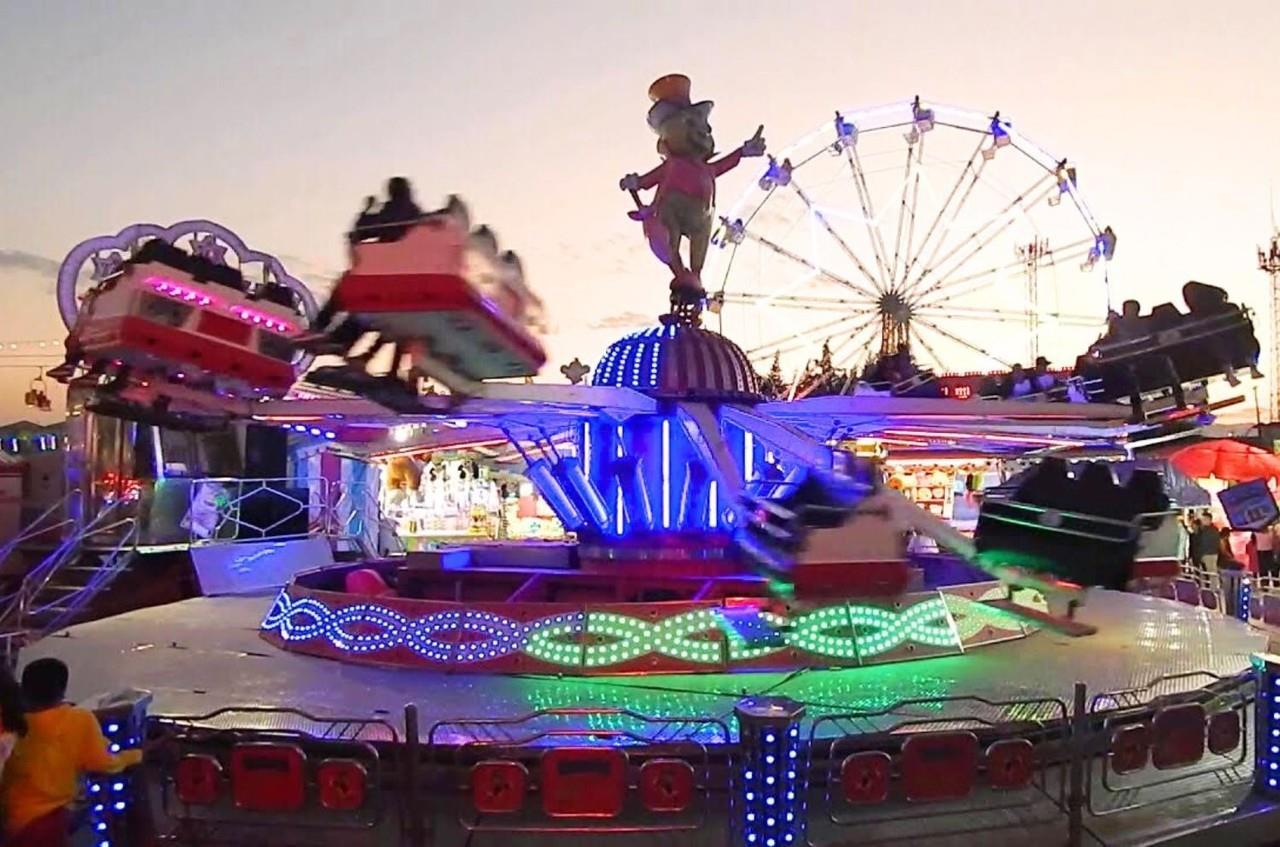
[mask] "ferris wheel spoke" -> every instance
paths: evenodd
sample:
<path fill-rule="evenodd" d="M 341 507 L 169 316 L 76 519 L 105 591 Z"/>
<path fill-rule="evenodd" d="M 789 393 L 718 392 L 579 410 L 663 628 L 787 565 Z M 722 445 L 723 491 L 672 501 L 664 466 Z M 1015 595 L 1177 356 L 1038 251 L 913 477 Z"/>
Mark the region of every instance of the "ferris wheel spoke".
<path fill-rule="evenodd" d="M 942 328 L 932 321 L 917 316 L 915 320 L 942 336 L 983 356 L 1006 367 L 1010 368 L 1011 364 L 988 350 L 970 342 Z"/>
<path fill-rule="evenodd" d="M 1025 271 L 1029 265 L 1028 259 L 1016 259 L 1008 263 L 958 277 L 946 276 L 938 280 L 930 292 L 922 293 L 912 300 L 914 306 L 923 307 L 940 304 L 961 297 L 967 296 L 1004 280 L 1011 271 L 1020 270 Z M 1052 250 L 1035 259 L 1035 268 L 1051 267 L 1060 262 L 1069 262 L 1086 258 L 1094 240 L 1089 238 Z M 979 284 L 961 287 L 980 280 Z M 926 294 L 936 295 L 931 297 Z"/>
<path fill-rule="evenodd" d="M 915 144 L 909 143 L 907 147 L 907 153 L 903 179 L 900 191 L 900 201 L 894 237 L 894 251 L 890 266 L 890 279 L 896 279 L 902 239 L 904 219 L 906 217 L 908 190 L 910 183 L 913 163 L 916 153 Z M 917 142 L 923 147 L 924 140 L 922 135 Z"/>
<path fill-rule="evenodd" d="M 753 240 L 782 257 L 809 268 L 819 277 L 848 288 L 861 294 L 871 300 L 878 300 L 878 294 L 842 276 L 836 274 L 822 267 L 815 262 L 805 258 L 766 237 L 747 230 L 743 232 L 744 236 Z"/>
<path fill-rule="evenodd" d="M 872 318 L 858 325 L 833 347 L 829 345 L 831 338 L 824 339 L 823 343 L 828 345 L 828 356 L 833 372 L 839 370 L 844 363 L 860 349 L 866 345 L 854 343 L 869 327 L 872 331 L 865 341 L 870 341 L 875 335 L 876 318 Z M 811 349 L 810 358 L 793 384 L 791 399 L 807 395 L 807 391 L 802 395 L 796 392 L 804 376 L 811 375 L 810 366 L 815 364 Z M 848 377 L 840 393 L 847 391 Z"/>
<path fill-rule="evenodd" d="M 907 258 L 913 255 L 912 251 L 917 214 L 920 185 L 923 169 L 924 137 L 921 137 L 917 160 L 917 166 L 912 193 L 912 198 L 907 227 L 906 245 L 904 252 L 904 266 Z M 896 259 L 895 261 L 895 279 L 896 277 Z"/>
<path fill-rule="evenodd" d="M 909 260 L 903 274 L 904 281 L 910 278 L 911 272 L 923 254 L 953 200 L 971 171 L 973 175 L 961 200 L 962 205 L 976 183 L 987 160 L 983 159 L 975 171 L 974 165 L 979 162 L 984 139 L 980 139 L 969 160 L 959 174 L 917 248 L 915 254 Z"/>
<path fill-rule="evenodd" d="M 834 363 L 838 366 L 849 363 L 845 379 L 839 391 L 840 395 L 847 394 L 851 385 L 857 381 L 860 375 L 856 360 L 850 360 L 860 352 L 873 348 L 873 342 L 876 336 L 876 328 L 874 324 L 867 324 L 855 334 L 850 336 L 848 342 L 852 345 L 849 354 Z M 870 333 L 856 344 L 851 344 L 857 336 L 867 328 L 871 329 Z"/>
<path fill-rule="evenodd" d="M 832 358 L 834 366 L 839 367 L 848 362 L 850 358 L 858 352 L 860 345 L 854 343 L 857 338 L 868 329 L 873 330 L 864 341 L 868 341 L 875 336 L 876 319 L 871 319 L 859 325 L 847 336 L 832 349 Z"/>
<path fill-rule="evenodd" d="M 840 298 L 826 298 L 814 296 L 781 294 L 744 293 L 726 293 L 723 299 L 726 304 L 736 304 L 824 311 L 830 311 L 834 308 L 839 308 L 852 314 L 869 314 L 876 313 L 871 301 Z"/>
<path fill-rule="evenodd" d="M 977 320 L 997 322 L 1016 322 L 1025 323 L 1032 314 L 1031 310 L 1018 311 L 993 308 L 967 307 L 950 305 L 945 307 L 938 306 L 915 309 L 912 313 L 913 317 L 921 316 L 926 318 L 941 319 L 958 316 L 970 320 Z M 1104 322 L 1096 316 L 1050 311 L 1038 311 L 1037 315 L 1042 319 L 1050 319 L 1062 326 L 1073 326 L 1088 327 L 1101 326 Z"/>
<path fill-rule="evenodd" d="M 796 194 L 812 215 L 814 215 L 828 233 L 837 243 L 862 274 L 872 285 L 878 293 L 883 293 L 887 285 L 887 281 L 872 274 L 863 263 L 846 241 L 837 233 L 827 217 L 815 206 L 810 198 L 795 179 L 793 173 L 791 185 Z"/>
<path fill-rule="evenodd" d="M 964 238 L 934 265 L 926 267 L 908 290 L 914 293 L 935 269 L 946 264 L 958 253 L 976 241 L 978 243 L 944 274 L 934 275 L 939 279 L 916 296 L 925 296 L 938 288 L 949 276 L 957 271 L 1017 222 L 1017 218 L 1012 212 L 1027 200 L 1024 210 L 1047 197 L 1053 187 L 1051 183 L 1028 201 L 1026 192 L 1021 193 L 1008 204 Z M 1041 179 L 1030 190 L 1034 190 L 1047 180 Z M 993 225 L 997 225 L 994 231 L 987 232 Z"/>
<path fill-rule="evenodd" d="M 846 314 L 833 320 L 813 326 L 799 332 L 792 332 L 785 336 L 759 345 L 746 351 L 749 358 L 754 359 L 780 354 L 787 354 L 811 345 L 816 337 L 818 343 L 837 335 L 840 325 L 858 321 L 865 314 Z M 876 320 L 873 316 L 862 323 Z"/>
<path fill-rule="evenodd" d="M 801 383 L 807 377 L 813 375 L 810 366 L 814 364 L 816 356 L 824 344 L 828 345 L 833 335 L 815 339 L 808 345 L 804 366 L 797 371 L 788 394 L 788 399 L 793 400 L 805 395 L 797 393 Z M 834 356 L 868 328 L 876 326 L 876 318 L 871 318 L 858 325 L 839 342 L 834 350 L 827 346 L 834 370 L 835 362 Z"/>
<path fill-rule="evenodd" d="M 909 325 L 908 329 L 908 333 L 911 338 L 914 338 L 925 351 L 938 369 L 944 369 L 945 366 L 941 358 L 920 331 L 913 325 Z"/>
<path fill-rule="evenodd" d="M 872 198 L 861 163 L 861 159 L 855 147 L 846 147 L 846 159 L 850 167 L 869 237 L 879 270 L 884 277 L 888 279 L 885 256 L 886 252 L 882 236 L 877 222 Z"/>

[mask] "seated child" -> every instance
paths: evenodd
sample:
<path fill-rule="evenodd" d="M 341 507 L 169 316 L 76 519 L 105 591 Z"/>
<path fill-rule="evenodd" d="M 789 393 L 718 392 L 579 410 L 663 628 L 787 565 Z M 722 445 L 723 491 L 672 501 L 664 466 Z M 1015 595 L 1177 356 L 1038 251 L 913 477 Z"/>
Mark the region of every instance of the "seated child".
<path fill-rule="evenodd" d="M 69 678 L 68 667 L 58 659 L 46 658 L 30 662 L 22 673 L 22 690 L 27 706 L 27 732 L 17 743 L 0 779 L 0 797 L 5 813 L 6 847 L 65 847 L 69 846 L 70 807 L 78 795 L 81 777 L 86 773 L 116 773 L 141 762 L 142 750 L 131 750 L 112 755 L 94 713 L 64 702 Z"/>

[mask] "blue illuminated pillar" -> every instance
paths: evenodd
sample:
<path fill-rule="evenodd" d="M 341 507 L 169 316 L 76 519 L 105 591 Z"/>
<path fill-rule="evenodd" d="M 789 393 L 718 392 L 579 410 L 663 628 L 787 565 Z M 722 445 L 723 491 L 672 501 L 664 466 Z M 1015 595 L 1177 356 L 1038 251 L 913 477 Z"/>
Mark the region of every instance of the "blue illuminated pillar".
<path fill-rule="evenodd" d="M 1235 616 L 1240 620 L 1246 622 L 1250 621 L 1251 585 L 1251 577 L 1246 574 L 1239 578 L 1236 601 Z"/>
<path fill-rule="evenodd" d="M 130 813 L 140 793 L 145 791 L 145 781 L 128 773 L 113 774 L 89 774 L 86 787 L 89 804 L 89 824 L 94 847 L 124 847 L 141 841 L 130 830 Z M 139 746 L 144 738 L 147 709 L 151 700 L 150 693 L 140 692 L 138 696 L 123 701 L 109 703 L 94 710 L 113 754 Z"/>
<path fill-rule="evenodd" d="M 1269 654 L 1261 654 L 1251 657 L 1257 676 L 1257 691 L 1254 703 L 1255 717 L 1255 756 L 1254 791 L 1269 799 L 1280 798 L 1280 656 Z"/>
<path fill-rule="evenodd" d="M 740 847 L 788 847 L 805 844 L 805 799 L 807 776 L 800 752 L 800 724 L 805 712 L 804 705 L 788 698 L 764 696 L 743 699 L 735 706 L 742 756 L 742 768 L 734 843 Z"/>

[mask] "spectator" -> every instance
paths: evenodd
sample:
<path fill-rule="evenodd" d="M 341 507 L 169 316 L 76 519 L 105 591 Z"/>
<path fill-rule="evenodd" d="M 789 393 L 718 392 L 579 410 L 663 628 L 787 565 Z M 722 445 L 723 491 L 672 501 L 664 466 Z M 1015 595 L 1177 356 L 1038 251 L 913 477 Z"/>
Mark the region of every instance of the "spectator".
<path fill-rule="evenodd" d="M 1048 371 L 1049 362 L 1045 356 L 1041 355 L 1036 358 L 1032 378 L 1033 386 L 1035 393 L 1046 393 L 1053 389 L 1057 384 L 1057 380 L 1055 376 Z"/>
<path fill-rule="evenodd" d="M 1225 527 L 1219 530 L 1219 539 L 1217 560 L 1216 564 L 1225 612 L 1233 617 L 1237 612 L 1236 603 L 1245 566 L 1235 556 L 1231 544 L 1231 530 Z"/>
<path fill-rule="evenodd" d="M 1121 313 L 1112 317 L 1109 323 L 1107 340 L 1119 341 L 1136 339 L 1146 334 L 1145 322 L 1140 316 L 1140 303 L 1135 300 L 1125 300 L 1122 305 Z"/>
<path fill-rule="evenodd" d="M 1016 362 L 1012 368 L 1005 385 L 1005 393 L 1007 397 L 1014 398 L 1027 396 L 1034 392 L 1032 381 L 1021 364 Z"/>
<path fill-rule="evenodd" d="M 1274 579 L 1280 572 L 1278 565 L 1275 547 L 1276 543 L 1276 527 L 1269 527 L 1254 534 L 1254 540 L 1257 553 L 1259 575 Z"/>
<path fill-rule="evenodd" d="M 6 669 L 0 668 L 0 772 L 1 774 L 19 738 L 26 734 L 27 728 L 21 688 L 10 672 Z"/>
<path fill-rule="evenodd" d="M 1211 574 L 1216 571 L 1220 542 L 1218 530 L 1213 524 L 1211 515 L 1206 512 L 1195 523 L 1196 528 L 1191 540 L 1192 559 L 1205 574 Z"/>
<path fill-rule="evenodd" d="M 0 796 L 5 814 L 6 847 L 65 847 L 69 846 L 70 806 L 76 798 L 81 778 L 85 772 L 114 773 L 141 762 L 142 750 L 134 750 L 112 755 L 95 716 L 89 711 L 64 702 L 69 676 L 67 665 L 56 659 L 38 659 L 26 666 L 22 675 L 22 693 L 26 701 L 28 731 L 17 743 L 0 779 Z"/>

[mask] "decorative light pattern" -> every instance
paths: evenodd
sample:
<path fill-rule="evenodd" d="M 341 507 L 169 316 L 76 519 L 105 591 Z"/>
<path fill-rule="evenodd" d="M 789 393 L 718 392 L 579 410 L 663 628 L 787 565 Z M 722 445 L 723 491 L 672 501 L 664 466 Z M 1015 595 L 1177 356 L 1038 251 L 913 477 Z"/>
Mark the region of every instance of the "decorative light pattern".
<path fill-rule="evenodd" d="M 633 332 L 611 345 L 593 378 L 593 385 L 602 386 L 635 388 L 643 390 L 657 388 L 660 376 L 663 347 L 661 339 L 674 337 L 674 327 L 656 327 Z"/>
<path fill-rule="evenodd" d="M 296 329 L 292 324 L 277 317 L 270 315 L 242 306 L 233 306 L 230 311 L 235 316 L 245 322 L 260 326 L 268 330 L 283 333 L 293 333 Z"/>
<path fill-rule="evenodd" d="M 1236 600 L 1235 616 L 1242 621 L 1248 622 L 1250 618 L 1250 607 L 1252 596 L 1251 580 L 1247 575 L 1239 579 L 1238 594 Z"/>
<path fill-rule="evenodd" d="M 86 780 L 86 788 L 89 805 L 89 826 L 94 847 L 111 847 L 116 843 L 132 843 L 127 830 L 127 813 L 130 802 L 133 779 L 128 773 L 114 774 L 93 774 Z M 139 715 L 120 715 L 118 710 L 113 709 L 110 717 L 104 720 L 102 728 L 112 754 L 120 753 L 124 749 L 136 747 L 140 739 L 134 733 L 140 731 L 140 727 L 133 725 L 141 722 Z"/>
<path fill-rule="evenodd" d="M 804 706 L 787 698 L 761 697 L 742 700 L 735 708 L 743 756 L 739 828 L 747 847 L 782 847 L 805 843 L 805 799 L 806 777 L 800 753 L 800 721 L 804 715 Z"/>
<path fill-rule="evenodd" d="M 194 290 L 163 277 L 153 276 L 147 278 L 147 282 L 159 293 L 175 300 L 200 306 L 210 306 L 217 303 L 214 297 L 202 291 Z M 239 305 L 233 305 L 229 307 L 230 313 L 242 321 L 278 333 L 293 333 L 297 329 L 294 325 L 280 318 Z"/>
<path fill-rule="evenodd" d="M 1252 660 L 1257 676 L 1257 694 L 1254 702 L 1256 734 L 1255 741 L 1255 752 L 1254 789 L 1265 797 L 1273 798 L 1280 795 L 1280 656 L 1270 655 L 1254 655 Z"/>
<path fill-rule="evenodd" d="M 449 609 L 413 619 L 381 605 L 365 603 L 333 609 L 312 598 L 294 598 L 282 590 L 262 624 L 262 629 L 290 642 L 325 641 L 341 651 L 359 655 L 405 647 L 431 662 L 473 664 L 520 654 L 552 664 L 597 669 L 619 665 L 653 654 L 697 665 L 747 662 L 767 657 L 785 649 L 781 646 L 750 646 L 730 628 L 722 626 L 714 607 L 689 610 L 656 622 L 609 611 L 574 611 L 523 622 L 485 611 Z M 761 615 L 780 632 L 785 645 L 811 654 L 847 660 L 866 660 L 908 644 L 944 649 L 958 649 L 965 640 L 993 622 L 981 615 L 965 614 L 957 620 L 948 605 L 957 599 L 938 596 L 918 602 L 900 611 L 873 605 L 839 604 L 815 610 L 789 620 L 767 611 Z"/>
<path fill-rule="evenodd" d="M 671 424 L 670 419 L 664 418 L 661 425 L 662 450 L 661 459 L 661 474 L 662 496 L 661 502 L 662 514 L 662 526 L 665 530 L 671 527 Z"/>
<path fill-rule="evenodd" d="M 150 277 L 146 280 L 157 292 L 173 299 L 202 306 L 207 306 L 213 303 L 213 298 L 207 294 L 189 289 L 163 277 Z"/>

